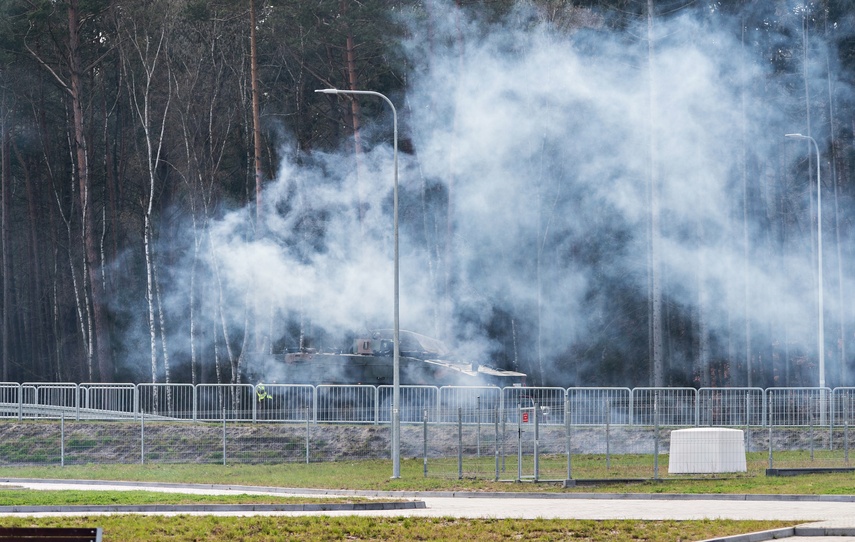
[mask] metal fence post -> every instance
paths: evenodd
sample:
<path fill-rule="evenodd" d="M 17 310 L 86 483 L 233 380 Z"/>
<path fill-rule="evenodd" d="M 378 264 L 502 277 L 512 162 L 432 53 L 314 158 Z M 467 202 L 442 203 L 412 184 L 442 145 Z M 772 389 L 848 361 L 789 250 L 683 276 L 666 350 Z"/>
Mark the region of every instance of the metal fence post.
<path fill-rule="evenodd" d="M 501 471 L 505 473 L 506 465 L 505 443 L 506 433 L 506 429 L 507 413 L 504 406 L 504 398 L 502 398 L 501 417 Z"/>
<path fill-rule="evenodd" d="M 567 456 L 567 465 L 566 480 L 568 481 L 572 479 L 572 472 L 571 459 L 572 455 L 571 442 L 571 430 L 570 407 L 569 397 L 565 396 L 565 409 L 564 413 L 565 421 L 566 450 Z"/>
<path fill-rule="evenodd" d="M 499 478 L 499 453 L 500 455 L 499 446 L 500 446 L 499 439 L 499 417 L 501 410 L 500 406 L 497 406 L 495 410 L 494 422 L 495 444 L 495 472 L 494 481 L 498 482 Z"/>
<path fill-rule="evenodd" d="M 658 399 L 659 395 L 656 391 L 654 398 L 654 421 L 655 427 L 654 460 L 654 479 L 659 479 L 659 446 L 660 442 L 659 429 L 659 418 Z"/>
<path fill-rule="evenodd" d="M 773 420 L 773 392 L 769 390 L 768 410 L 767 414 L 768 430 L 768 468 L 771 469 L 773 468 L 773 432 L 772 428 Z"/>
<path fill-rule="evenodd" d="M 480 459 L 481 439 L 481 399 L 480 395 L 476 397 L 476 457 Z"/>
<path fill-rule="evenodd" d="M 813 405 L 809 405 L 809 441 L 810 460 L 813 461 L 814 459 L 814 420 L 815 418 L 813 408 L 810 408 Z M 815 401 L 811 400 L 808 402 L 812 403 Z"/>
<path fill-rule="evenodd" d="M 463 475 L 462 456 L 463 458 L 462 441 L 462 407 L 458 407 L 458 479 L 462 479 Z"/>
<path fill-rule="evenodd" d="M 145 412 L 141 410 L 140 413 L 140 448 L 141 454 L 140 459 L 140 463 L 144 465 L 145 453 L 145 425 L 144 420 L 145 416 Z"/>
<path fill-rule="evenodd" d="M 61 453 L 61 466 L 64 467 L 65 463 L 65 459 L 64 432 L 65 434 L 64 427 L 64 410 L 61 413 L 61 419 L 60 423 L 61 427 L 61 447 L 60 445 Z"/>
<path fill-rule="evenodd" d="M 306 464 L 310 464 L 310 424 L 311 420 L 310 415 L 310 408 L 307 404 L 305 408 L 306 412 L 306 434 L 305 439 L 306 447 Z"/>
<path fill-rule="evenodd" d="M 518 444 L 517 448 L 518 452 L 517 454 L 518 458 L 517 478 L 517 482 L 520 482 L 522 478 L 522 415 L 522 409 L 521 404 L 518 403 L 517 417 L 518 421 Z"/>
<path fill-rule="evenodd" d="M 610 411 L 610 407 L 611 403 L 610 400 L 606 400 L 606 460 L 606 464 L 607 470 L 610 470 L 610 417 L 611 419 Z"/>
<path fill-rule="evenodd" d="M 750 429 L 751 409 L 750 392 L 746 392 L 746 413 L 745 436 L 745 443 L 746 451 L 750 453 L 751 449 L 751 442 Z"/>
<path fill-rule="evenodd" d="M 844 395 L 843 415 L 844 417 L 844 458 L 845 464 L 849 465 L 849 421 L 848 412 L 849 404 L 848 391 Z"/>
<path fill-rule="evenodd" d="M 226 456 L 227 452 L 226 443 L 226 410 L 225 405 L 222 409 L 222 420 L 223 424 L 222 441 L 223 460 L 223 464 L 225 467 L 227 459 Z"/>
<path fill-rule="evenodd" d="M 537 482 L 539 478 L 539 405 L 535 401 L 533 414 L 534 420 L 534 481 Z"/>
<path fill-rule="evenodd" d="M 380 412 L 380 408 L 379 387 L 375 386 L 374 389 L 374 409 L 373 416 L 374 420 L 374 425 L 379 425 Z M 390 416 L 391 423 L 395 423 L 393 418 L 394 414 L 393 412 L 393 416 Z"/>
<path fill-rule="evenodd" d="M 424 408 L 423 413 L 423 474 L 426 479 L 428 475 L 428 410 Z"/>
<path fill-rule="evenodd" d="M 833 402 L 833 395 L 830 400 L 824 401 L 829 405 L 825 410 L 831 410 L 829 418 L 829 432 L 828 447 L 829 451 L 833 451 L 833 434 L 835 422 L 835 418 L 833 410 L 834 400 Z M 820 390 L 824 398 L 824 390 Z"/>

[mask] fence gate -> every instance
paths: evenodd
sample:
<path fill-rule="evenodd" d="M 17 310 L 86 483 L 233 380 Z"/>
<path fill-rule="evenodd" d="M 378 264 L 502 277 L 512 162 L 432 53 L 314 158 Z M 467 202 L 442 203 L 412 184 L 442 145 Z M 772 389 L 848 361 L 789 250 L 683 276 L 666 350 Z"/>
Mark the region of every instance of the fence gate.
<path fill-rule="evenodd" d="M 520 403 L 517 408 L 518 441 L 517 446 L 517 481 L 528 480 L 538 481 L 539 473 L 539 452 L 538 448 L 540 415 L 539 411 L 541 407 L 536 403 L 526 406 Z"/>

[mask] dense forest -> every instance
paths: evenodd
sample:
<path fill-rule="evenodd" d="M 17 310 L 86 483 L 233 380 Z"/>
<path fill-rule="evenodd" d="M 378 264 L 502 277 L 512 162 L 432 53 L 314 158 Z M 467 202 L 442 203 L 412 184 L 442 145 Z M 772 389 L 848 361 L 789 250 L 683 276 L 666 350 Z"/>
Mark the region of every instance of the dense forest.
<path fill-rule="evenodd" d="M 4 0 L 0 5 L 0 276 L 0 334 L 3 381 L 154 382 L 274 381 L 284 353 L 298 348 L 339 349 L 361 333 L 392 326 L 392 247 L 393 133 L 399 134 L 401 328 L 443 339 L 461 359 L 527 372 L 530 385 L 591 386 L 855 386 L 855 214 L 855 6 L 849 0 L 456 0 Z M 324 88 L 379 91 L 394 105 L 376 97 L 316 93 Z"/>

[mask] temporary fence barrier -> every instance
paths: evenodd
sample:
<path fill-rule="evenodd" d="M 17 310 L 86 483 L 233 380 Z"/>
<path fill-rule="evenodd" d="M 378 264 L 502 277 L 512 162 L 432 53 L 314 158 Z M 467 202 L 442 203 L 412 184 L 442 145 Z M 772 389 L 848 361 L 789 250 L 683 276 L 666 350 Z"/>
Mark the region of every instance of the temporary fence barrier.
<path fill-rule="evenodd" d="M 255 420 L 256 393 L 254 385 L 248 384 L 197 384 L 196 389 L 196 414 L 195 419 L 201 421 L 210 421 L 221 420 L 234 421 L 238 420 L 247 421 Z"/>
<path fill-rule="evenodd" d="M 697 426 L 696 412 L 697 392 L 696 388 L 633 388 L 632 393 L 632 425 L 654 425 L 658 416 L 658 423 L 663 426 Z"/>
<path fill-rule="evenodd" d="M 151 417 L 178 420 L 197 420 L 197 385 L 177 383 L 172 384 L 158 383 L 139 383 L 137 387 L 137 396 L 138 404 L 136 411 Z"/>
<path fill-rule="evenodd" d="M 137 395 L 138 387 L 132 384 L 117 384 L 81 383 L 78 387 L 80 411 L 80 417 L 86 419 L 114 419 L 121 417 L 136 418 L 138 401 Z"/>

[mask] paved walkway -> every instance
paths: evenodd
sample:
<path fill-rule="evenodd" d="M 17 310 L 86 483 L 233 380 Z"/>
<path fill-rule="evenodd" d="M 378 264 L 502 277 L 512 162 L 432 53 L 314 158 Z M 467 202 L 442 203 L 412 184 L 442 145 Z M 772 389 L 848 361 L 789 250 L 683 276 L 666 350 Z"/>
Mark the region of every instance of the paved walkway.
<path fill-rule="evenodd" d="M 423 501 L 424 507 L 388 510 L 325 510 L 321 511 L 201 510 L 199 514 L 353 515 L 474 518 L 522 518 L 678 520 L 723 519 L 790 520 L 805 523 L 793 530 L 770 533 L 764 537 L 728 537 L 729 542 L 745 542 L 787 537 L 789 542 L 855 542 L 855 496 L 808 496 L 706 495 L 669 495 L 663 494 L 613 495 L 566 493 L 474 493 L 342 491 L 218 485 L 188 485 L 156 483 L 75 481 L 15 479 L 0 479 L 0 485 L 25 487 L 36 489 L 146 490 L 153 491 L 210 494 L 256 494 L 318 496 L 354 496 L 392 498 Z M 166 506 L 155 512 L 139 509 L 139 513 L 186 514 L 187 510 L 171 511 Z M 57 515 L 74 512 L 69 510 L 44 513 L 28 512 L 29 515 Z"/>

